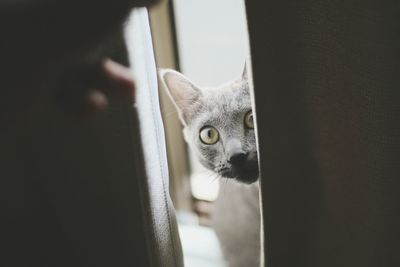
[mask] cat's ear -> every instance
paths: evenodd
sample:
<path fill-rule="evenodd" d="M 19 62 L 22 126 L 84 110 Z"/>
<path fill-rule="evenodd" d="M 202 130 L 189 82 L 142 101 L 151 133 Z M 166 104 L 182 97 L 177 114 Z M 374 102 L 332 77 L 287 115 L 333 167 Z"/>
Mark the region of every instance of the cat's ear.
<path fill-rule="evenodd" d="M 169 69 L 159 69 L 159 75 L 167 90 L 168 94 L 175 105 L 178 111 L 181 120 L 186 126 L 192 117 L 195 113 L 199 105 L 199 99 L 201 96 L 201 90 L 192 82 L 186 77 L 182 74 L 176 71 Z"/>
<path fill-rule="evenodd" d="M 247 80 L 248 76 L 247 71 L 247 63 L 245 62 L 242 73 L 242 80 Z"/>

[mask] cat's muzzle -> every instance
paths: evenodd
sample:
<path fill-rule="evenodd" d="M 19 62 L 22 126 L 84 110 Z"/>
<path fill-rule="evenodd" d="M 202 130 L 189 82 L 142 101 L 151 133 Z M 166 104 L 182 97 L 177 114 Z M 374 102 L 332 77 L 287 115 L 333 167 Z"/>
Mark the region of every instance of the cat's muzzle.
<path fill-rule="evenodd" d="M 219 172 L 222 177 L 236 180 L 243 183 L 250 184 L 257 181 L 259 176 L 259 170 L 258 163 L 257 154 L 246 154 L 238 156 L 233 160 L 230 160 L 227 167 L 220 170 Z"/>

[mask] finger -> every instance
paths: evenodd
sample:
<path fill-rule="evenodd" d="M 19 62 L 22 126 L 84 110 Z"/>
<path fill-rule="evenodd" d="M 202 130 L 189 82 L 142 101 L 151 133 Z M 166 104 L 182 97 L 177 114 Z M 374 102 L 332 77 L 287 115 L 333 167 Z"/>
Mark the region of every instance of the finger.
<path fill-rule="evenodd" d="M 103 70 L 106 76 L 112 84 L 114 88 L 118 88 L 119 92 L 109 92 L 113 94 L 118 94 L 127 95 L 133 98 L 135 91 L 135 83 L 132 74 L 128 68 L 120 64 L 115 62 L 110 59 L 106 59 L 102 65 Z"/>
<path fill-rule="evenodd" d="M 84 103 L 85 101 L 85 106 L 87 106 L 88 111 L 91 112 L 99 112 L 103 111 L 107 109 L 109 105 L 109 102 L 106 96 L 102 91 L 94 89 L 90 89 L 86 94 Z"/>

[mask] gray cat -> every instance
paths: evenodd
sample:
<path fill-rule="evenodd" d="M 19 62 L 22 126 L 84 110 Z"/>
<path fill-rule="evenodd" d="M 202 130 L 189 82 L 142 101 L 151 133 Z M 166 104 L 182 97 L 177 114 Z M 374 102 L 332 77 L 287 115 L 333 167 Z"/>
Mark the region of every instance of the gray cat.
<path fill-rule="evenodd" d="M 202 89 L 178 72 L 171 70 L 162 70 L 161 75 L 171 98 L 175 104 L 184 127 L 184 136 L 187 142 L 196 154 L 200 162 L 207 168 L 223 177 L 250 184 L 258 180 L 258 163 L 250 96 L 246 75 L 235 81 L 215 88 Z"/>
<path fill-rule="evenodd" d="M 221 243 L 225 258 L 230 266 L 259 266 L 260 254 L 260 220 L 258 186 L 257 180 L 259 176 L 257 153 L 249 87 L 245 70 L 240 78 L 232 82 L 213 88 L 201 88 L 197 86 L 182 74 L 173 70 L 164 69 L 160 71 L 160 75 L 169 94 L 177 109 L 179 116 L 184 127 L 183 131 L 185 139 L 203 166 L 227 179 L 239 181 L 241 183 L 224 183 L 223 194 L 220 194 L 216 202 L 212 220 L 213 227 Z"/>

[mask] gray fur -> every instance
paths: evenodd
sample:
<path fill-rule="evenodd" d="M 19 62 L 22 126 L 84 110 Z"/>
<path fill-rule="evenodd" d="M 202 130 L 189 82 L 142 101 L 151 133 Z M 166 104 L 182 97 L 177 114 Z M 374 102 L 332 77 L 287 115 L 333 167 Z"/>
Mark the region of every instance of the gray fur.
<path fill-rule="evenodd" d="M 229 155 L 238 151 L 249 154 L 247 158 L 252 169 L 256 168 L 255 174 L 244 171 L 235 179 L 245 183 L 253 183 L 258 176 L 257 154 L 254 130 L 246 128 L 244 124 L 244 116 L 251 108 L 251 103 L 248 86 L 246 68 L 240 79 L 214 88 L 200 88 L 183 75 L 173 70 L 162 70 L 160 74 L 167 90 L 177 109 L 184 128 L 183 132 L 187 142 L 201 163 L 207 168 L 227 178 L 235 178 L 223 172 L 224 168 L 232 168 L 228 161 Z M 230 267 L 255 267 L 260 265 L 260 212 L 258 183 L 247 185 L 232 182 L 222 183 L 222 190 L 215 203 L 215 207 L 212 217 L 212 225 L 221 243 L 225 258 Z M 207 145 L 200 142 L 199 131 L 203 126 L 214 126 L 220 134 L 220 140 L 213 145 Z"/>
<path fill-rule="evenodd" d="M 235 81 L 213 88 L 200 88 L 183 75 L 173 70 L 162 70 L 161 75 L 162 79 L 165 84 L 170 96 L 177 108 L 184 127 L 183 131 L 185 139 L 201 163 L 207 168 L 227 178 L 235 178 L 241 182 L 250 183 L 254 182 L 258 177 L 257 154 L 256 143 L 254 129 L 249 129 L 244 126 L 244 117 L 247 112 L 251 111 L 251 102 L 247 80 L 245 75 Z M 199 133 L 203 126 L 212 126 L 218 130 L 219 134 L 219 140 L 216 144 L 210 145 L 204 144 L 199 137 Z M 247 155 L 247 159 L 243 166 L 233 166 L 229 161 L 229 156 L 231 148 L 229 145 L 235 143 L 234 140 L 238 140 L 239 146 L 237 150 L 243 151 Z"/>

